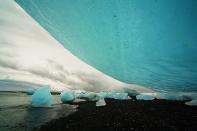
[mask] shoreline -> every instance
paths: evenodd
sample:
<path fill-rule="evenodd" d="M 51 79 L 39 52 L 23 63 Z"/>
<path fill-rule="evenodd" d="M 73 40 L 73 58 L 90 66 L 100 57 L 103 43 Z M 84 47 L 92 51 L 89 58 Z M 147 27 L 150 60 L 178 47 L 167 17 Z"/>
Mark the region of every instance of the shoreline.
<path fill-rule="evenodd" d="M 149 101 L 139 100 L 126 100 L 122 101 L 118 100 L 107 99 L 106 101 L 107 105 L 102 107 L 96 107 L 94 102 L 90 102 L 84 101 L 86 102 L 73 103 L 79 105 L 78 110 L 74 113 L 66 117 L 62 117 L 58 119 L 53 120 L 34 130 L 43 131 L 55 130 L 62 131 L 69 131 L 73 130 L 78 131 L 92 131 L 96 130 L 103 131 L 114 131 L 119 130 L 117 131 L 133 130 L 140 131 L 147 130 L 145 131 L 160 130 L 176 131 L 197 130 L 197 106 L 189 106 L 185 105 L 185 101 L 160 100 L 153 100 Z"/>

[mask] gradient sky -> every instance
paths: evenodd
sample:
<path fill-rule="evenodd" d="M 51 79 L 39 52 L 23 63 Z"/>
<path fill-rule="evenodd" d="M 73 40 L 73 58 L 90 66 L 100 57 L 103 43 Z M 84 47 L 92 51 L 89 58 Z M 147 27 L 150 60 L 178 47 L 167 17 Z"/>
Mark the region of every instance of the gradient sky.
<path fill-rule="evenodd" d="M 55 0 L 28 0 L 17 0 L 17 3 L 23 8 L 56 39 L 67 49 L 82 60 L 104 73 L 109 75 L 114 78 L 129 83 L 134 83 L 155 89 L 161 90 L 188 91 L 197 91 L 197 43 L 197 0 L 64 0 L 58 2 Z"/>
<path fill-rule="evenodd" d="M 25 87 L 32 88 L 38 87 L 42 85 L 51 85 L 52 90 L 56 91 L 61 90 L 72 89 L 93 91 L 110 90 L 115 89 L 119 89 L 123 87 L 130 87 L 138 90 L 145 91 L 144 88 L 136 85 L 131 85 L 121 82 L 110 77 L 104 74 L 83 62 L 73 55 L 67 50 L 56 40 L 47 32 L 34 20 L 13 0 L 0 0 L 0 56 L 0 90 L 6 90 L 5 88 L 10 88 L 15 87 L 17 91 Z"/>

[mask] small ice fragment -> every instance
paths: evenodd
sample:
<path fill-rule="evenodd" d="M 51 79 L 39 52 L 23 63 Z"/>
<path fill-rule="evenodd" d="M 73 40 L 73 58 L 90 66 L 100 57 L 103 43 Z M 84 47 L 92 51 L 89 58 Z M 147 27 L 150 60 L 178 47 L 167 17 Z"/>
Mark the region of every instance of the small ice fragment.
<path fill-rule="evenodd" d="M 92 92 L 82 92 L 78 94 L 77 95 L 78 100 L 79 99 L 83 99 L 89 101 L 96 101 L 100 99 L 100 98 L 96 93 Z"/>
<path fill-rule="evenodd" d="M 193 106 L 197 106 L 197 100 L 192 100 L 190 101 L 185 103 L 186 105 Z"/>
<path fill-rule="evenodd" d="M 99 106 L 105 106 L 106 104 L 106 103 L 104 99 L 100 99 L 100 100 L 96 102 L 96 106 L 98 107 Z"/>
<path fill-rule="evenodd" d="M 113 99 L 124 100 L 128 100 L 128 93 L 115 93 L 113 97 L 115 98 Z"/>

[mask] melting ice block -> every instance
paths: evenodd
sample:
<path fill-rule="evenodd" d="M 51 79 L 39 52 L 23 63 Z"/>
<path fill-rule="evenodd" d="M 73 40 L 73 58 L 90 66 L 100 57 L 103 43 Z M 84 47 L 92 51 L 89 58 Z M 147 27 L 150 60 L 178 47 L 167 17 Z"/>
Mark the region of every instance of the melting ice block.
<path fill-rule="evenodd" d="M 181 100 L 182 101 L 186 100 L 190 100 L 192 99 L 188 97 L 190 96 L 178 94 L 173 93 L 175 94 L 163 93 L 157 93 L 156 96 L 157 99 L 161 99 L 170 100 Z"/>
<path fill-rule="evenodd" d="M 137 100 L 154 100 L 155 98 L 155 97 L 151 95 L 141 94 L 136 96 Z"/>
<path fill-rule="evenodd" d="M 100 96 L 100 98 L 109 98 L 113 99 L 126 100 L 128 99 L 128 93 L 116 93 L 115 91 L 109 92 L 105 92 L 101 91 L 103 92 L 98 93 L 98 96 Z"/>
<path fill-rule="evenodd" d="M 100 99 L 100 100 L 96 102 L 96 106 L 105 106 L 106 104 L 105 100 L 104 99 Z"/>
<path fill-rule="evenodd" d="M 193 106 L 197 106 L 197 100 L 192 100 L 190 101 L 185 103 L 186 105 Z"/>
<path fill-rule="evenodd" d="M 34 94 L 32 96 L 32 100 L 31 102 L 32 106 L 37 107 L 49 107 L 53 105 L 54 103 L 54 99 L 50 92 L 50 88 L 49 86 L 45 86 L 45 87 L 40 88 L 34 92 Z"/>
<path fill-rule="evenodd" d="M 101 98 L 110 98 L 109 93 L 110 92 L 106 92 L 102 91 L 98 93 L 98 96 Z"/>
<path fill-rule="evenodd" d="M 128 93 L 114 93 L 113 99 L 114 97 L 114 99 L 123 100 L 127 100 L 128 98 Z"/>
<path fill-rule="evenodd" d="M 100 99 L 100 98 L 96 93 L 92 92 L 83 92 L 76 94 L 76 98 L 83 99 L 90 101 L 96 101 Z"/>
<path fill-rule="evenodd" d="M 75 100 L 75 95 L 73 91 L 65 91 L 63 92 L 62 92 L 60 96 L 61 96 L 61 100 L 63 103 L 67 103 L 72 102 Z"/>

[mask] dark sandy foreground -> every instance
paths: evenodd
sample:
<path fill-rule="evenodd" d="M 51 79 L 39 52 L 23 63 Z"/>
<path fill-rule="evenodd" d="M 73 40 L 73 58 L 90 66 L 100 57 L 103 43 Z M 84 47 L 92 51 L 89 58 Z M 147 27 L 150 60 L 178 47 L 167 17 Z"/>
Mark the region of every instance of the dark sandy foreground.
<path fill-rule="evenodd" d="M 129 130 L 142 131 L 151 131 L 156 130 L 161 131 L 159 130 L 168 131 L 197 131 L 197 107 L 191 107 L 183 104 L 185 102 L 175 101 L 160 100 L 146 101 L 136 101 L 128 100 L 124 101 L 110 100 L 106 100 L 108 106 L 100 107 L 96 107 L 94 102 L 84 102 L 78 103 L 79 107 L 77 112 L 67 117 L 63 117 L 59 119 L 50 122 L 40 127 L 39 131 L 93 131 L 97 130 L 102 131 L 125 131 Z"/>

